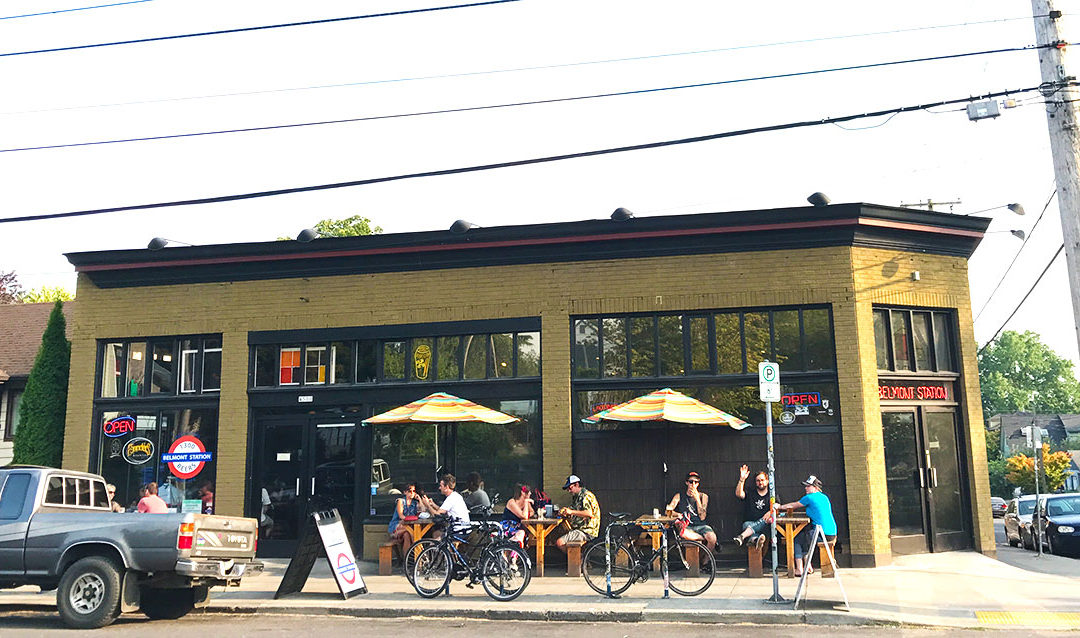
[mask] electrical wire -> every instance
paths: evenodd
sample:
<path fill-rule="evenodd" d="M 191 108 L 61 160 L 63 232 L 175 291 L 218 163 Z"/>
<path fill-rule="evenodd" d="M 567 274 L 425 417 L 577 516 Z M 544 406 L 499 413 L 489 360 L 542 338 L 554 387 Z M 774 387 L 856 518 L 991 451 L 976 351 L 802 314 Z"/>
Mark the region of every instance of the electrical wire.
<path fill-rule="evenodd" d="M 371 80 L 248 91 L 121 102 L 5 112 L 0 115 L 12 115 L 83 109 L 150 104 L 167 102 L 209 99 L 335 88 L 476 76 L 627 62 L 672 57 L 728 52 L 750 49 L 784 46 L 854 38 L 872 37 L 926 30 L 962 27 L 1030 19 L 1030 17 L 1017 18 L 1006 18 L 974 22 L 926 26 L 858 34 L 848 34 L 766 43 L 761 43 L 713 49 L 698 50 L 586 61 L 452 73 L 422 76 Z"/>
<path fill-rule="evenodd" d="M 1013 258 L 992 291 L 976 314 L 973 323 L 977 322 L 979 318 L 985 310 L 991 301 L 994 295 L 999 289 L 1024 248 L 1030 239 L 1039 223 L 1048 209 L 1049 205 L 1057 194 L 1056 185 L 1055 187 L 1035 222 L 1029 230 Z"/>
<path fill-rule="evenodd" d="M 160 36 L 128 40 L 50 48 L 43 49 L 0 53 L 0 58 L 70 51 L 95 48 L 181 39 L 275 29 L 289 27 L 315 25 L 355 20 L 414 14 L 517 2 L 523 0 L 486 0 L 472 3 L 385 12 L 370 14 L 267 25 L 263 25 L 194 33 Z"/>
<path fill-rule="evenodd" d="M 1045 48 L 1053 45 L 1032 45 L 1025 47 L 993 50 L 893 61 L 785 73 L 690 84 L 546 99 L 412 112 L 318 121 L 173 134 L 81 142 L 6 148 L 0 149 L 0 153 L 6 153 L 151 141 L 307 127 L 422 116 L 436 115 L 538 105 L 645 94 L 767 80 L 781 79 L 829 73 L 952 59 L 1008 52 L 1026 51 L 1038 48 Z M 876 126 L 885 125 L 887 120 Z"/>
<path fill-rule="evenodd" d="M 1004 328 L 1013 317 L 1035 289 L 1043 277 L 1060 254 L 1064 248 L 1064 244 L 1062 244 L 1035 281 L 1031 287 L 1014 309 L 1007 319 L 1001 325 L 994 334 L 977 352 L 977 356 L 982 354 L 985 349 L 996 339 Z"/>
<path fill-rule="evenodd" d="M 863 127 L 845 127 L 836 123 L 833 124 L 839 128 L 846 131 L 857 131 L 868 130 L 881 127 L 889 123 L 898 113 L 894 113 L 880 123 Z"/>
<path fill-rule="evenodd" d="M 66 9 L 26 14 L 7 16 L 0 17 L 0 20 L 5 20 L 40 16 L 80 11 L 104 8 L 140 3 L 149 2 L 153 0 L 128 0 L 123 2 L 118 2 L 107 4 Z"/>
<path fill-rule="evenodd" d="M 919 111 L 930 107 L 961 103 L 976 99 L 987 99 L 1039 90 L 1037 86 L 1028 88 L 994 92 L 975 97 L 966 97 L 888 109 L 867 113 L 757 127 L 683 138 L 517 160 L 348 181 L 210 197 L 57 213 L 0 218 L 0 223 L 7 223 L 75 217 L 109 213 L 235 201 L 367 185 L 420 178 L 470 173 L 506 168 L 531 165 L 642 150 L 669 147 L 753 134 L 809 127 L 881 116 L 896 113 Z"/>

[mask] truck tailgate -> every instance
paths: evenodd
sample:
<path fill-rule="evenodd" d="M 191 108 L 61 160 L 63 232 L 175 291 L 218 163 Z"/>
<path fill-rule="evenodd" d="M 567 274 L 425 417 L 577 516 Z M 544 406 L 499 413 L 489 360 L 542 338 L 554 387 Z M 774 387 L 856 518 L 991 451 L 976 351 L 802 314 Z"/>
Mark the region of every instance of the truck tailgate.
<path fill-rule="evenodd" d="M 254 557 L 257 537 L 257 523 L 256 519 L 211 515 L 195 515 L 194 520 L 195 526 L 193 542 L 190 557 L 232 559 L 249 559 Z"/>

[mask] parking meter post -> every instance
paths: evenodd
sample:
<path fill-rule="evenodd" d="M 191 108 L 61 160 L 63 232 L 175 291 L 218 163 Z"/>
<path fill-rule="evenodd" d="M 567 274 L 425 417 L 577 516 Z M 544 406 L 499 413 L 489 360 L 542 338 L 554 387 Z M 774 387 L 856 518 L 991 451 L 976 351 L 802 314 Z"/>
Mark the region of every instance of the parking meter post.
<path fill-rule="evenodd" d="M 1042 523 L 1043 517 L 1040 509 L 1039 486 L 1039 478 L 1040 458 L 1042 455 L 1042 449 L 1041 430 L 1037 424 L 1037 412 L 1033 412 L 1032 424 L 1031 428 L 1033 447 L 1033 467 L 1035 494 L 1035 507 L 1033 516 L 1037 551 L 1037 557 L 1042 558 Z"/>

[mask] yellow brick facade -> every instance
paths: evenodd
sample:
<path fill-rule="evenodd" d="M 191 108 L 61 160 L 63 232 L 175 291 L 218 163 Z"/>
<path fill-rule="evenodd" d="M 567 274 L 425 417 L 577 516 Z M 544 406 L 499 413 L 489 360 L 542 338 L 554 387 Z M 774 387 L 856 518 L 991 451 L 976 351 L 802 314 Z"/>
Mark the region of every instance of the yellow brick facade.
<path fill-rule="evenodd" d="M 980 408 L 965 259 L 850 247 L 828 248 L 543 264 L 163 286 L 99 289 L 83 274 L 78 278 L 78 302 L 72 324 L 72 371 L 64 461 L 66 467 L 86 469 L 89 452 L 97 339 L 212 333 L 223 334 L 222 387 L 220 397 L 217 503 L 219 513 L 242 514 L 248 457 L 248 332 L 527 317 L 541 318 L 544 485 L 559 485 L 571 469 L 570 316 L 582 314 L 666 311 L 804 304 L 831 304 L 835 323 L 852 553 L 875 565 L 889 562 L 889 527 L 871 309 L 874 304 L 909 305 L 958 310 L 963 361 L 964 426 L 968 433 L 968 470 L 977 478 L 972 487 L 976 547 L 982 551 L 993 551 Z M 911 270 L 921 271 L 921 281 L 911 281 Z M 138 308 L 119 317 L 115 308 Z"/>

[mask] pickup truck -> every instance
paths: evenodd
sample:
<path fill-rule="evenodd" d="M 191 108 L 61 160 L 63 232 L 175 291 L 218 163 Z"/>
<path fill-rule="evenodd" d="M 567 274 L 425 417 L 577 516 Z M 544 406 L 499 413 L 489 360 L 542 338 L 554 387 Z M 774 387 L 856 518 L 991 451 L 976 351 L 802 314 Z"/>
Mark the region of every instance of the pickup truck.
<path fill-rule="evenodd" d="M 59 614 L 67 625 L 77 628 L 97 628 L 110 624 L 120 613 L 139 610 L 152 619 L 177 618 L 208 602 L 210 586 L 239 586 L 242 576 L 262 571 L 262 563 L 255 561 L 258 527 L 256 519 L 184 513 L 170 514 L 112 513 L 104 479 L 98 475 L 43 467 L 9 466 L 0 469 L 0 589 L 36 584 L 44 590 L 56 589 Z"/>

